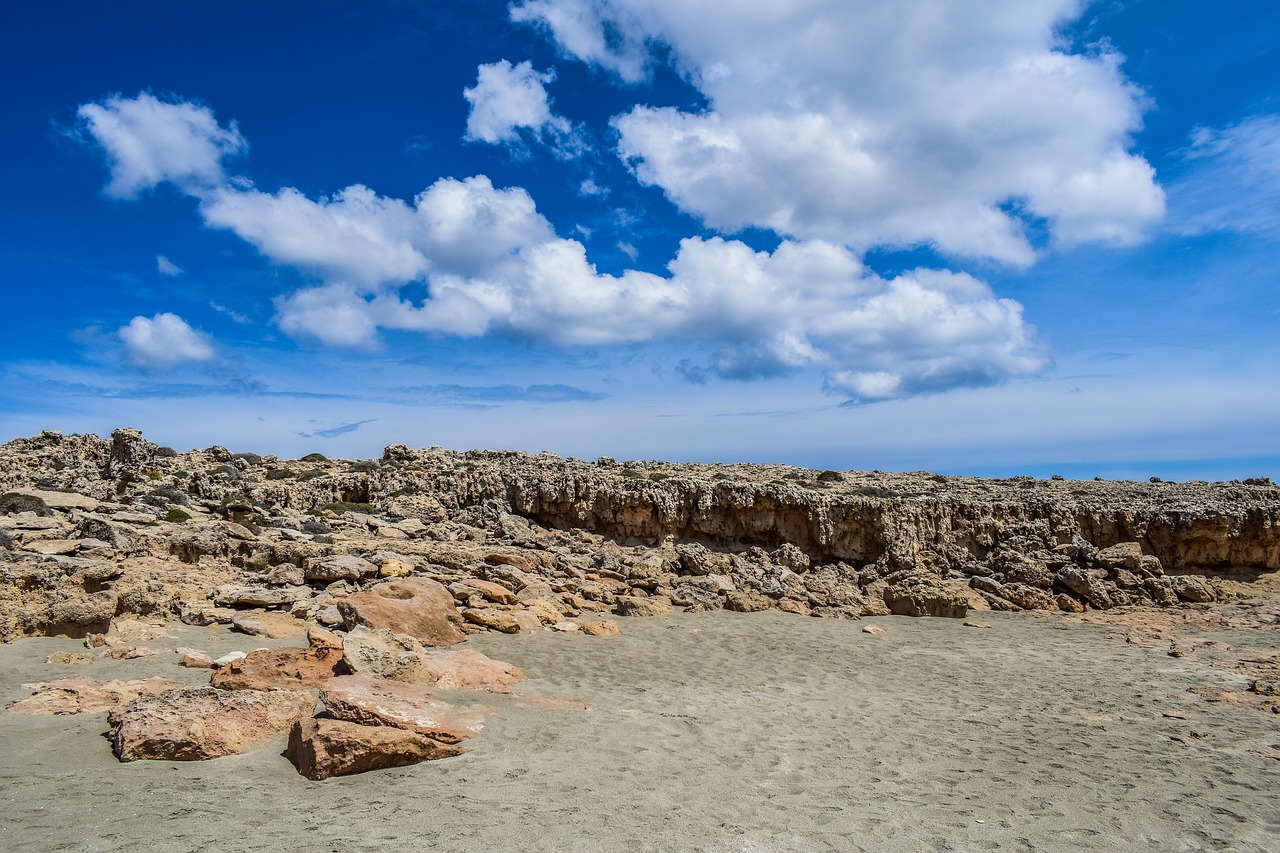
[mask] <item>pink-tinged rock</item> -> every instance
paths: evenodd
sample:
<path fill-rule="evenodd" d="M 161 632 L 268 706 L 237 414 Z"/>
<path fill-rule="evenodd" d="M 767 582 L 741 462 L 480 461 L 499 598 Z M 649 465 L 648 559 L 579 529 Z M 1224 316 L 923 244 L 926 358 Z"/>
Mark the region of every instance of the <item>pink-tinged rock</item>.
<path fill-rule="evenodd" d="M 517 596 L 510 590 L 498 583 L 470 578 L 458 584 L 476 591 L 485 599 L 499 604 L 510 605 L 517 603 Z"/>
<path fill-rule="evenodd" d="M 98 682 L 88 677 L 77 677 L 36 684 L 31 696 L 13 703 L 8 708 L 9 713 L 28 715 L 62 715 L 108 711 L 140 696 L 159 693 L 181 687 L 183 683 L 157 676 L 143 680 Z"/>
<path fill-rule="evenodd" d="M 346 673 L 341 641 L 329 631 L 313 628 L 308 633 L 310 647 L 273 650 L 256 650 L 243 657 L 229 662 L 214 671 L 211 678 L 212 687 L 224 690 L 286 690 L 316 687 L 338 675 Z"/>
<path fill-rule="evenodd" d="M 460 746 L 441 744 L 421 734 L 388 726 L 365 726 L 340 720 L 326 719 L 305 719 L 293 724 L 286 755 L 304 777 L 316 780 L 414 764 L 459 755 L 467 751 Z"/>
<path fill-rule="evenodd" d="M 409 635 L 428 646 L 448 646 L 465 640 L 465 634 L 457 627 L 462 619 L 448 590 L 438 582 L 424 578 L 403 578 L 380 583 L 364 591 L 352 594 L 340 600 L 338 606 L 348 631 L 358 625 L 388 629 L 396 633 Z"/>
<path fill-rule="evenodd" d="M 121 761 L 146 760 L 203 760 L 239 753 L 261 745 L 271 737 L 287 732 L 298 721 L 311 716 L 315 703 L 311 694 L 300 691 L 226 691 L 208 687 L 189 687 L 138 698 L 112 711 L 108 718 L 114 752 Z"/>
<path fill-rule="evenodd" d="M 388 726 L 418 733 L 447 744 L 457 743 L 480 732 L 483 727 L 483 717 L 473 709 L 464 710 L 439 699 L 424 687 L 399 682 L 356 676 L 345 676 L 333 680 L 321 691 L 320 698 L 331 717 L 366 726 Z"/>
<path fill-rule="evenodd" d="M 347 668 L 355 674 L 435 687 L 439 689 L 475 689 L 506 694 L 523 676 L 522 672 L 511 664 L 493 659 L 478 651 L 466 649 L 448 650 L 429 650 L 412 637 L 393 633 L 384 629 L 372 630 L 358 626 L 344 638 L 344 658 Z"/>

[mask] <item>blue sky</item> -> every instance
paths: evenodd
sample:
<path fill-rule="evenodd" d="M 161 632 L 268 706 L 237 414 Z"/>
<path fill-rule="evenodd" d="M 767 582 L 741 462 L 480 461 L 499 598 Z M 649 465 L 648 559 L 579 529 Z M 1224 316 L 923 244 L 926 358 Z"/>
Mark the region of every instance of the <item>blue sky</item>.
<path fill-rule="evenodd" d="M 7 7 L 0 25 L 7 202 L 0 231 L 0 437 L 134 427 L 179 450 L 216 444 L 264 453 L 373 456 L 387 443 L 556 451 L 564 456 L 782 462 L 819 467 L 1124 478 L 1219 479 L 1280 474 L 1280 303 L 1280 5 L 1247 1 L 1207 7 L 1196 1 L 924 0 L 920 2 L 623 0 L 196 2 L 77 2 Z"/>

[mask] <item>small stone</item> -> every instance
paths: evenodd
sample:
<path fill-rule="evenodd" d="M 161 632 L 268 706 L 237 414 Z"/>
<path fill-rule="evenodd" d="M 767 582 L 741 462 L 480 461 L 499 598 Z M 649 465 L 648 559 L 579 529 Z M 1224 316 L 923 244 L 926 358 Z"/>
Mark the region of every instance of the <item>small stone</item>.
<path fill-rule="evenodd" d="M 565 633 L 580 633 L 580 627 L 578 623 L 570 620 L 562 620 L 550 626 L 553 631 Z"/>
<path fill-rule="evenodd" d="M 379 571 L 379 576 L 389 578 L 406 577 L 411 575 L 414 570 L 414 566 L 404 561 L 397 559 L 387 559 L 380 564 Z"/>
<path fill-rule="evenodd" d="M 882 636 L 886 631 L 880 626 L 872 624 L 861 627 L 861 632 L 867 634 L 875 636 Z"/>
<path fill-rule="evenodd" d="M 237 651 L 233 651 L 212 661 L 213 668 L 220 668 L 228 665 L 247 656 L 247 652 Z"/>
<path fill-rule="evenodd" d="M 306 630 L 306 624 L 287 614 L 264 611 L 250 611 L 237 614 L 232 621 L 233 630 L 249 635 L 277 639 L 282 639 L 298 635 Z"/>
<path fill-rule="evenodd" d="M 980 629 L 991 629 L 992 625 L 986 622 L 974 620 L 967 620 L 962 623 L 962 626 Z"/>
<path fill-rule="evenodd" d="M 179 665 L 188 668 L 211 668 L 215 665 L 211 656 L 203 652 L 194 649 L 181 647 L 175 650 L 179 656 Z"/>
<path fill-rule="evenodd" d="M 62 651 L 51 653 L 46 659 L 46 663 L 52 664 L 69 665 L 86 665 L 92 663 L 93 658 L 88 654 Z"/>

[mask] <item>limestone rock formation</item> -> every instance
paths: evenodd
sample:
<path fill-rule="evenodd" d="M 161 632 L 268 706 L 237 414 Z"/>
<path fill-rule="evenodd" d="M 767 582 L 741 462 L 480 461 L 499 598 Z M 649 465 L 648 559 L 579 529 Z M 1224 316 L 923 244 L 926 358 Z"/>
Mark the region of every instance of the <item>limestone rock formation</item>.
<path fill-rule="evenodd" d="M 258 746 L 271 737 L 289 731 L 295 722 L 311 716 L 316 702 L 309 692 L 283 690 L 264 691 L 246 690 L 226 691 L 208 687 L 178 689 L 141 697 L 115 709 L 108 715 L 113 749 L 120 761 L 146 760 L 204 760 L 238 753 Z"/>
<path fill-rule="evenodd" d="M 389 726 L 417 733 L 446 744 L 455 744 L 480 732 L 483 727 L 483 715 L 473 711 L 464 711 L 442 700 L 423 687 L 361 676 L 345 676 L 333 680 L 321 690 L 320 699 L 328 713 L 334 718 L 367 726 Z"/>
<path fill-rule="evenodd" d="M 422 762 L 460 755 L 467 750 L 459 746 L 442 744 L 423 735 L 397 728 L 381 726 L 369 726 L 333 719 L 306 719 L 295 723 L 291 731 L 286 755 L 302 775 L 313 781 L 389 768 L 407 766 Z"/>
<path fill-rule="evenodd" d="M 365 591 L 355 593 L 340 600 L 338 606 L 348 630 L 358 625 L 386 629 L 411 636 L 428 646 L 444 646 L 461 642 L 466 637 L 457 626 L 462 620 L 452 596 L 444 586 L 434 580 L 419 578 L 402 578 L 377 584 Z"/>

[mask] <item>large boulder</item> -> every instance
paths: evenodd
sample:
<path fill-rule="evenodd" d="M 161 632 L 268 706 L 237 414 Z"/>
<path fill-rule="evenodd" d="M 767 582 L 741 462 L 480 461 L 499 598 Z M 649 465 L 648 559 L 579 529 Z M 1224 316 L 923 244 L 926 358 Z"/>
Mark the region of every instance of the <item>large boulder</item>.
<path fill-rule="evenodd" d="M 270 738 L 288 731 L 298 721 L 311 716 L 316 702 L 310 693 L 299 691 L 220 690 L 210 687 L 188 687 L 140 697 L 112 711 L 108 716 L 114 753 L 122 761 L 145 760 L 203 760 L 239 753 L 260 745 Z"/>
<path fill-rule="evenodd" d="M 1088 571 L 1077 566 L 1067 566 L 1059 570 L 1056 576 L 1056 584 L 1082 598 L 1093 607 L 1100 609 L 1108 609 L 1116 605 L 1101 579 Z"/>
<path fill-rule="evenodd" d="M 506 694 L 524 675 L 518 668 L 508 663 L 495 660 L 478 651 L 467 649 L 443 650 L 429 650 L 411 636 L 396 634 L 386 629 L 372 630 L 356 626 L 343 640 L 345 664 L 353 674 L 431 686 L 441 689 L 473 689 Z"/>
<path fill-rule="evenodd" d="M 308 632 L 309 647 L 300 649 L 256 650 L 215 670 L 211 678 L 212 687 L 224 690 L 258 690 L 297 689 L 317 687 L 336 676 L 348 672 L 344 661 L 342 643 L 336 636 L 322 629 L 314 628 Z"/>
<path fill-rule="evenodd" d="M 957 582 L 948 583 L 935 575 L 922 573 L 909 575 L 888 584 L 884 591 L 884 601 L 894 615 L 964 618 L 968 610 L 968 597 L 964 583 Z"/>
<path fill-rule="evenodd" d="M 410 635 L 426 646 L 446 646 L 462 642 L 466 636 L 459 628 L 462 618 L 455 605 L 453 597 L 441 583 L 425 578 L 403 578 L 384 582 L 340 600 L 338 606 L 348 631 L 359 625 L 375 628 L 385 628 L 393 632 Z"/>
<path fill-rule="evenodd" d="M 1173 575 L 1168 577 L 1172 589 L 1176 596 L 1182 600 L 1197 603 L 1211 602 L 1215 600 L 1216 596 L 1213 590 L 1202 578 L 1186 575 Z"/>
<path fill-rule="evenodd" d="M 422 686 L 360 676 L 343 676 L 332 681 L 321 691 L 320 700 L 333 718 L 368 726 L 388 726 L 418 733 L 443 743 L 453 744 L 479 733 L 483 727 L 483 717 L 480 713 L 466 711 L 439 699 Z"/>
<path fill-rule="evenodd" d="M 387 726 L 366 726 L 335 719 L 303 719 L 293 725 L 286 754 L 301 775 L 314 781 L 393 767 L 400 767 L 461 754 L 467 750 L 459 746 L 443 744 L 417 733 Z"/>

